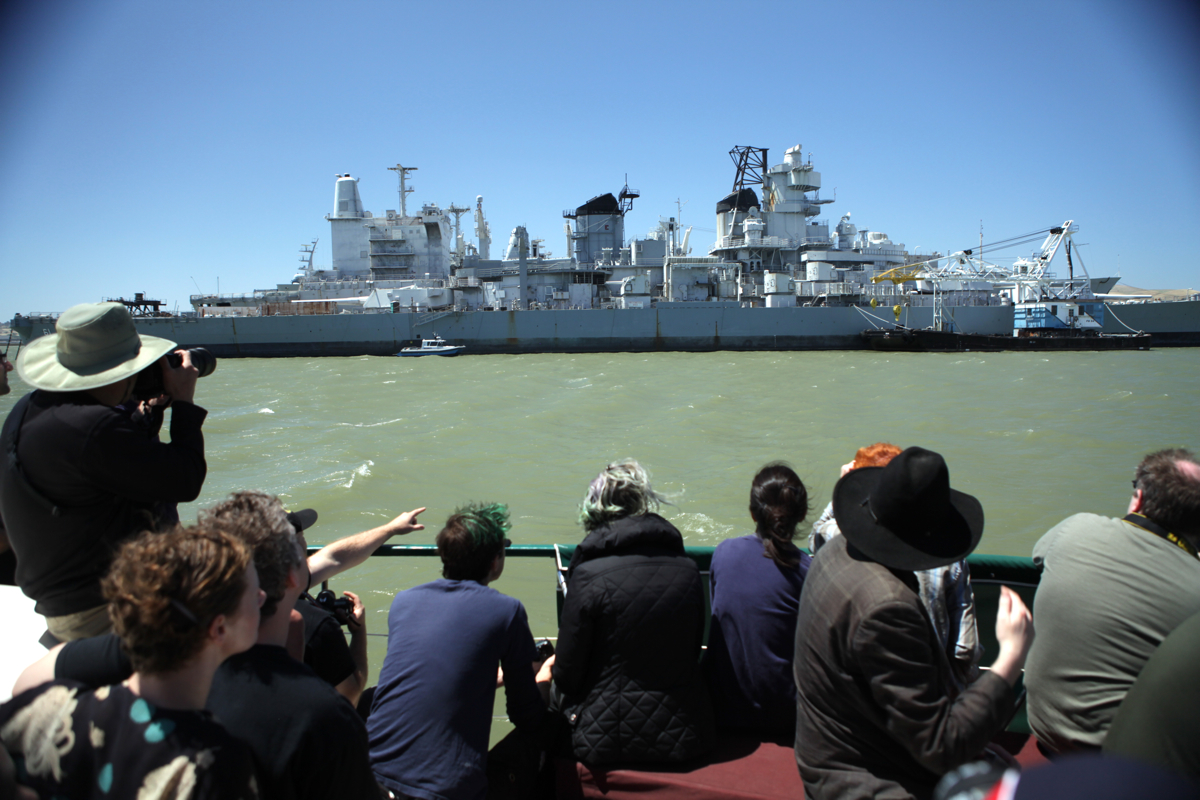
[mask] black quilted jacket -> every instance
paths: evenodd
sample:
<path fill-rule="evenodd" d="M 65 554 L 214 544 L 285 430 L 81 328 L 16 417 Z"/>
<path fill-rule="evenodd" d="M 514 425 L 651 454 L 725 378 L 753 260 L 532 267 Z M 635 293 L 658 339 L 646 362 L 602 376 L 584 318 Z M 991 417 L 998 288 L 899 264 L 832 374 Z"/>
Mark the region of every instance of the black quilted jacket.
<path fill-rule="evenodd" d="M 592 765 L 626 762 L 684 761 L 700 755 L 714 747 L 715 733 L 711 704 L 698 665 L 704 626 L 704 597 L 700 574 L 694 562 L 685 554 L 681 535 L 671 523 L 654 514 L 621 519 L 588 535 L 572 556 L 567 595 L 561 616 L 554 680 L 571 733 L 571 745 L 575 758 Z"/>

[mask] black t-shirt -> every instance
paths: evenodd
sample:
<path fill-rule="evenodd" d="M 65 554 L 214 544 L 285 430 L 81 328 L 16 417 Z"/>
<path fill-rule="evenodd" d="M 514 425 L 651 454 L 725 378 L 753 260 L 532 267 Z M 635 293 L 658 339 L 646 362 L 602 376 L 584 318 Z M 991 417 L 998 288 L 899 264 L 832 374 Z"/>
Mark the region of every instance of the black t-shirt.
<path fill-rule="evenodd" d="M 310 668 L 290 657 L 284 647 L 259 644 L 226 660 L 216 673 L 207 704 L 218 720 L 254 751 L 264 771 L 259 788 L 265 797 L 296 798 L 332 798 L 376 800 L 381 796 L 369 764 L 366 729 L 352 706 Z"/>
<path fill-rule="evenodd" d="M 304 663 L 309 666 L 324 680 L 335 687 L 355 673 L 356 665 L 341 627 L 333 615 L 301 597 L 294 606 L 304 619 L 305 631 Z"/>
<path fill-rule="evenodd" d="M 35 789 L 41 797 L 105 797 L 155 800 L 178 797 L 177 791 L 189 787 L 193 799 L 258 798 L 253 760 L 247 747 L 233 738 L 207 712 L 161 709 L 121 685 L 87 691 L 75 683 L 55 681 L 29 690 L 0 707 L 0 719 L 5 745 L 14 757 L 21 783 Z"/>

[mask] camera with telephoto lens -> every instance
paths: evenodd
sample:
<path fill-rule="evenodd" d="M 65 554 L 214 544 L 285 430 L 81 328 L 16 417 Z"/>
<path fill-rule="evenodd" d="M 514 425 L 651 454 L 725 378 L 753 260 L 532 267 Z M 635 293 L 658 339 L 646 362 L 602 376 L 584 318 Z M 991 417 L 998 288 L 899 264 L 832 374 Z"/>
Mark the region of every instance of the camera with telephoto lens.
<path fill-rule="evenodd" d="M 539 639 L 536 643 L 537 661 L 543 662 L 555 653 L 555 648 L 553 643 L 548 639 Z"/>
<path fill-rule="evenodd" d="M 315 605 L 334 616 L 340 625 L 347 626 L 351 617 L 354 605 L 352 601 L 347 597 L 338 598 L 335 592 L 327 589 L 319 592 L 314 600 Z"/>
<path fill-rule="evenodd" d="M 163 395 L 165 391 L 161 365 L 155 362 L 138 373 L 133 396 L 140 400 L 149 400 Z M 212 374 L 216 366 L 216 358 L 208 349 L 198 347 L 185 349 L 191 358 L 192 365 L 196 367 L 201 378 Z M 178 351 L 172 351 L 166 355 L 168 365 L 174 369 L 182 365 L 182 356 Z"/>

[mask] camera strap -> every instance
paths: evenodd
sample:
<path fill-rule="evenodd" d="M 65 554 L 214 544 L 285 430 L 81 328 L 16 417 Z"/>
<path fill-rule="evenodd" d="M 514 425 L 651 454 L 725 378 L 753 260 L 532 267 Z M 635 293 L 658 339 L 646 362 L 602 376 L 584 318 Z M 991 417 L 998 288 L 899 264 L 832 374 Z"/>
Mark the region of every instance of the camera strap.
<path fill-rule="evenodd" d="M 1176 534 L 1168 531 L 1149 518 L 1141 514 L 1131 513 L 1122 519 L 1127 522 L 1162 538 L 1188 553 L 1194 558 L 1200 559 L 1200 553 L 1191 542 Z"/>

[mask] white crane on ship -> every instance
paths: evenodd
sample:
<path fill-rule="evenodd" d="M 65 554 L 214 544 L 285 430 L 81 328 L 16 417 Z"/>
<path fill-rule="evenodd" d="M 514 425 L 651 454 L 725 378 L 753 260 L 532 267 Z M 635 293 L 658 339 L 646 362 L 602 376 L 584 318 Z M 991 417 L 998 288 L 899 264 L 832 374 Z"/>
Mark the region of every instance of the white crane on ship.
<path fill-rule="evenodd" d="M 1086 268 L 1071 237 L 1080 227 L 1072 220 L 1067 220 L 1062 225 L 989 245 L 992 250 L 1032 241 L 1044 232 L 1046 236 L 1039 250 L 1027 258 L 1018 258 L 1010 268 L 983 260 L 970 249 L 951 253 L 945 266 L 935 266 L 932 261 L 914 263 L 883 272 L 873 277 L 872 282 L 890 281 L 897 285 L 914 280 L 918 288 L 932 288 L 934 303 L 934 330 L 943 330 L 945 326 L 943 294 L 947 284 L 953 282 L 960 288 L 971 282 L 984 282 L 1019 306 L 1058 302 L 1071 309 L 1068 313 L 1072 325 L 1091 325 L 1089 317 L 1078 309 L 1078 303 L 1096 300 Z M 1065 281 L 1058 278 L 1050 270 L 1051 263 L 1061 248 L 1066 250 L 1069 274 Z M 1072 249 L 1079 256 L 1081 276 L 1076 277 Z"/>

